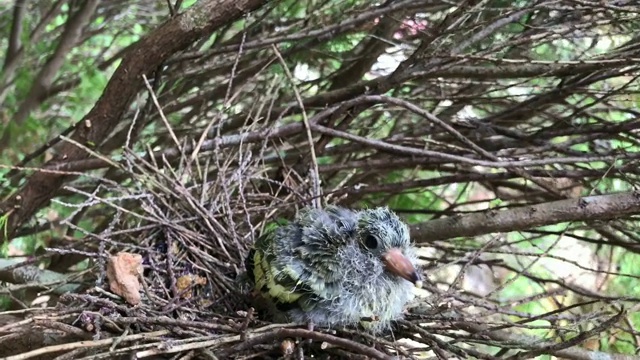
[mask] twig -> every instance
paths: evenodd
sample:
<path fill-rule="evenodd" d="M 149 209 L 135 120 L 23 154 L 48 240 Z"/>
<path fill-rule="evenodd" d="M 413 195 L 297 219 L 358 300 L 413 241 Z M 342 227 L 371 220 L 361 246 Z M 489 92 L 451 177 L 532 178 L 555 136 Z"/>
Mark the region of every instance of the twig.
<path fill-rule="evenodd" d="M 100 340 L 84 341 L 70 343 L 44 347 L 39 349 L 16 355 L 4 358 L 4 360 L 21 360 L 55 352 L 73 350 L 81 348 L 85 348 L 98 347 L 112 344 L 116 341 L 126 342 L 156 338 L 171 333 L 167 330 L 162 330 L 154 332 L 130 335 L 123 338 L 112 338 Z"/>
<path fill-rule="evenodd" d="M 174 132 L 172 127 L 165 116 L 161 106 L 156 96 L 154 91 L 145 74 L 141 74 L 145 85 L 161 118 L 165 126 L 176 146 L 178 150 L 182 153 L 182 147 L 180 142 L 176 136 Z"/>
<path fill-rule="evenodd" d="M 318 164 L 315 149 L 310 123 L 306 113 L 305 107 L 301 96 L 298 90 L 293 77 L 285 61 L 275 45 L 272 45 L 272 48 L 279 60 L 286 74 L 288 79 L 291 83 L 297 102 L 300 107 L 308 142 L 311 159 L 311 164 L 312 172 L 311 170 L 312 196 L 312 201 L 315 208 L 321 208 L 321 199 L 322 191 L 320 185 L 320 180 L 318 168 Z"/>
<path fill-rule="evenodd" d="M 280 328 L 262 335 L 250 337 L 244 342 L 222 351 L 215 355 L 221 358 L 227 358 L 233 354 L 253 347 L 259 344 L 266 343 L 278 339 L 282 339 L 290 337 L 293 338 L 297 337 L 314 340 L 331 344 L 353 351 L 357 353 L 369 356 L 372 358 L 382 360 L 392 360 L 393 357 L 379 351 L 372 347 L 367 346 L 354 341 L 319 332 L 302 329 L 290 329 Z"/>

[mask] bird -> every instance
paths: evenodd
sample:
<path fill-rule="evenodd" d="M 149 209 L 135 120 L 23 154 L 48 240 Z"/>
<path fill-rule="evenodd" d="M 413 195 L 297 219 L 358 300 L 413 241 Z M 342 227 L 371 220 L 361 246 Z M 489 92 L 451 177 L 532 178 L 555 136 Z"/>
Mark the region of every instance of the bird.
<path fill-rule="evenodd" d="M 265 230 L 256 240 L 245 261 L 245 265 L 248 276 L 258 297 L 268 304 L 267 308 L 277 322 L 305 323 L 312 328 L 316 325 L 330 328 L 355 326 L 359 324 L 366 330 L 376 333 L 389 329 L 393 321 L 402 317 L 404 306 L 414 298 L 413 287 L 422 287 L 422 278 L 415 247 L 410 240 L 409 227 L 388 207 L 354 210 L 330 204 L 323 209 L 307 207 L 301 209 L 292 221 Z"/>

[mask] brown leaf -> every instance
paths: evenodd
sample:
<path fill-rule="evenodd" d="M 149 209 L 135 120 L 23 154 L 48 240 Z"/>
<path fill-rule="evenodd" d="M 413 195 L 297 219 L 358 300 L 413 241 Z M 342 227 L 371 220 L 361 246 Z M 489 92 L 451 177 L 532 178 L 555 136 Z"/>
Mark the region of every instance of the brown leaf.
<path fill-rule="evenodd" d="M 107 266 L 107 277 L 109 281 L 109 285 L 112 292 L 124 298 L 129 303 L 133 305 L 139 304 L 141 299 L 140 294 L 140 289 L 141 285 L 138 278 L 142 273 L 142 256 L 138 254 L 133 254 L 124 252 L 120 252 L 115 256 L 110 256 Z"/>

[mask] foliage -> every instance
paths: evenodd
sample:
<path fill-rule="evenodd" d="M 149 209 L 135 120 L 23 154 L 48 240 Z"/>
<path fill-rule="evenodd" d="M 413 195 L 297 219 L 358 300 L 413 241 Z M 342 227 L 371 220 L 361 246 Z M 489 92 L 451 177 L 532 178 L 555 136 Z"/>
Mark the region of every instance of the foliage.
<path fill-rule="evenodd" d="M 44 287 L 52 292 L 60 314 L 77 315 L 78 322 L 41 323 L 74 336 L 120 336 L 136 322 L 135 335 L 160 331 L 177 344 L 189 337 L 203 340 L 188 356 L 212 352 L 221 357 L 280 356 L 277 340 L 289 336 L 322 340 L 296 347 L 308 352 L 352 359 L 357 354 L 380 357 L 420 352 L 441 358 L 487 358 L 504 356 L 586 358 L 602 352 L 632 354 L 637 350 L 639 284 L 637 234 L 638 135 L 639 11 L 633 1 L 433 1 L 429 0 L 337 1 L 41 1 L 0 2 L 0 48 L 6 49 L 0 75 L 0 234 L 4 256 L 25 256 L 25 265 L 73 275 L 78 284 L 108 290 L 104 277 L 105 257 L 121 250 L 143 254 L 148 300 L 133 312 L 122 301 L 101 293 L 56 294 L 55 286 L 20 285 L 20 300 L 29 308 Z M 357 337 L 351 329 L 338 330 L 341 344 L 328 331 L 261 327 L 268 319 L 247 311 L 247 291 L 240 286 L 243 259 L 255 236 L 278 220 L 289 218 L 298 207 L 319 202 L 358 207 L 388 205 L 409 221 L 430 283 L 393 336 Z M 186 301 L 171 284 L 187 272 L 207 278 L 207 284 Z M 80 349 L 68 356 L 108 356 L 110 343 L 92 350 Z M 3 281 L 18 282 L 9 269 L 0 270 Z M 123 356 L 134 351 L 125 341 L 118 351 Z M 608 201 L 621 192 L 630 203 Z M 97 314 L 111 321 L 101 332 Z M 239 331 L 253 340 L 244 342 L 234 338 Z M 400 338 L 421 344 L 416 350 L 402 342 Z M 152 322 L 161 315 L 171 315 L 171 321 Z"/>

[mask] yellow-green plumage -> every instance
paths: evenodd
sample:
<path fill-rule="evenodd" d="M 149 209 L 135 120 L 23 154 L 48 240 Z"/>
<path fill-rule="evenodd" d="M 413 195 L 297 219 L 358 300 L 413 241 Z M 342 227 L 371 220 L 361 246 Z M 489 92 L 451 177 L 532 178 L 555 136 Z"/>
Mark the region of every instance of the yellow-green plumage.
<path fill-rule="evenodd" d="M 258 238 L 247 260 L 247 270 L 255 285 L 255 289 L 269 302 L 276 318 L 281 321 L 308 322 L 324 326 L 353 325 L 359 323 L 362 318 L 373 317 L 380 319 L 373 324 L 373 331 L 387 327 L 390 321 L 400 316 L 404 305 L 412 298 L 412 283 L 389 272 L 381 259 L 389 249 L 397 249 L 413 266 L 417 266 L 416 256 L 409 240 L 408 228 L 396 215 L 386 208 L 355 211 L 330 205 L 324 210 L 308 208 L 302 209 L 291 223 L 268 230 Z"/>
<path fill-rule="evenodd" d="M 256 285 L 256 289 L 266 289 L 266 294 L 270 298 L 285 303 L 294 303 L 301 297 L 302 293 L 297 293 L 292 289 L 277 283 L 275 274 L 280 271 L 270 266 L 263 251 L 256 251 L 254 254 L 254 277 Z M 267 239 L 262 241 L 268 241 Z"/>

